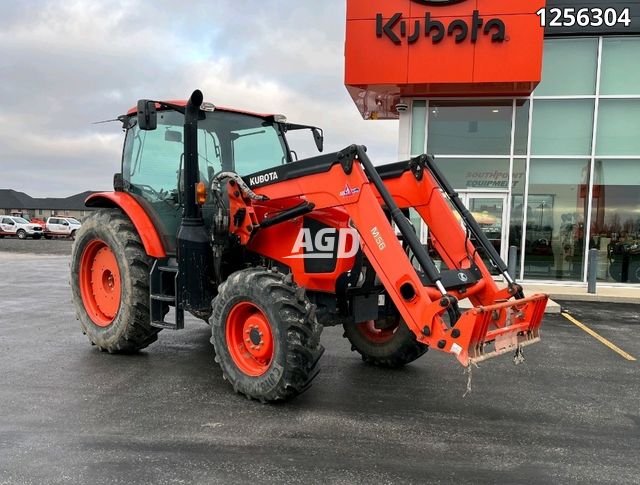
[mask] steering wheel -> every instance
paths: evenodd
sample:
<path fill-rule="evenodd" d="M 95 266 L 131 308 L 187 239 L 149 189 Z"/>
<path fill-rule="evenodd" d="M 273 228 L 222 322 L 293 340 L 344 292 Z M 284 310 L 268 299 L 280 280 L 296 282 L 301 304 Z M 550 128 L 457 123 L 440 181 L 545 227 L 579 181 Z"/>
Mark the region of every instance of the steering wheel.
<path fill-rule="evenodd" d="M 164 191 L 162 188 L 159 192 L 152 187 L 148 185 L 144 184 L 137 184 L 136 182 L 135 186 L 153 195 L 159 200 L 166 200 L 164 196 Z"/>

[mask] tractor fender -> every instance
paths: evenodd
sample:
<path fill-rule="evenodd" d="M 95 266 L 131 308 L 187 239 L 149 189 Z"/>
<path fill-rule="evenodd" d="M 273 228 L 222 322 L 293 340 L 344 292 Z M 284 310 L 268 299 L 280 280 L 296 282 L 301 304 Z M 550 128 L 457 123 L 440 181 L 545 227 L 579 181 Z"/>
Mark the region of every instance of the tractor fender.
<path fill-rule="evenodd" d="M 85 201 L 86 207 L 115 208 L 120 208 L 129 217 L 141 239 L 146 252 L 150 256 L 156 258 L 166 258 L 166 252 L 159 235 L 153 223 L 148 215 L 135 198 L 129 194 L 122 192 L 101 192 L 90 195 Z"/>

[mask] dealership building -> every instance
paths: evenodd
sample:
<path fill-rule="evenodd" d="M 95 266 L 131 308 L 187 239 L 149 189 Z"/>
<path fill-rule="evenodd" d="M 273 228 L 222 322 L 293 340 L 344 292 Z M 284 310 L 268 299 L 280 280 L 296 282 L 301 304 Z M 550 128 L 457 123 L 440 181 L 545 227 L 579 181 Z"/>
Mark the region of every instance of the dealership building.
<path fill-rule="evenodd" d="M 364 119 L 399 119 L 399 159 L 426 153 L 434 155 L 439 166 L 505 259 L 510 246 L 517 247 L 517 276 L 519 280 L 586 285 L 588 249 L 597 249 L 597 280 L 612 285 L 640 285 L 640 1 L 542 0 L 348 0 L 345 58 L 345 83 Z M 428 228 L 421 228 L 422 243 L 429 244 Z"/>

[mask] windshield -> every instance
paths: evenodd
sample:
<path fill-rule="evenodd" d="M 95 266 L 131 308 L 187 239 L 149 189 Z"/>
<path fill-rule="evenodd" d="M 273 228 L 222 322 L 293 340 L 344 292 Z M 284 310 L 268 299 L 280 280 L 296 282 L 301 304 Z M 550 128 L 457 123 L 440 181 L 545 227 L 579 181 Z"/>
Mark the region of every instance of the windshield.
<path fill-rule="evenodd" d="M 80 222 L 79 221 L 73 218 L 67 218 L 68 221 L 73 224 L 78 224 L 79 226 Z"/>
<path fill-rule="evenodd" d="M 16 223 L 23 224 L 28 224 L 29 222 L 23 218 L 19 217 L 14 217 L 12 218 Z"/>
<path fill-rule="evenodd" d="M 223 111 L 206 112 L 206 119 L 198 121 L 198 147 L 200 179 L 207 183 L 215 173 L 222 171 L 233 171 L 244 175 L 288 162 L 289 160 L 283 136 L 273 123 L 258 117 Z M 182 187 L 182 178 L 184 161 L 183 152 L 183 115 L 174 110 L 158 111 L 158 126 L 156 130 L 147 131 L 139 130 L 133 117 L 132 126 L 128 131 L 123 156 L 123 173 L 125 180 L 156 198 L 177 201 L 177 189 Z"/>

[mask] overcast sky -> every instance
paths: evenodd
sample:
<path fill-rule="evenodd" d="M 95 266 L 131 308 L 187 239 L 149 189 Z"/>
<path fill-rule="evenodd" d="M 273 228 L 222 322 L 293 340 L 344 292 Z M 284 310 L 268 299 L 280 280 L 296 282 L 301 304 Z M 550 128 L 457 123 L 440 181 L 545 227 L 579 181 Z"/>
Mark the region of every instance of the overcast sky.
<path fill-rule="evenodd" d="M 12 188 L 37 196 L 66 196 L 83 190 L 110 190 L 113 173 L 119 170 L 122 138 L 120 123 L 90 124 L 122 114 L 140 98 L 165 99 L 186 98 L 194 88 L 200 88 L 209 102 L 256 111 L 286 114 L 290 120 L 324 127 L 326 150 L 337 150 L 353 142 L 367 145 L 375 163 L 395 161 L 397 150 L 397 121 L 363 121 L 343 84 L 345 0 L 327 0 L 320 2 L 287 0 L 125 1 L 50 1 L 22 0 L 18 2 L 0 2 L 0 188 Z"/>

